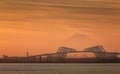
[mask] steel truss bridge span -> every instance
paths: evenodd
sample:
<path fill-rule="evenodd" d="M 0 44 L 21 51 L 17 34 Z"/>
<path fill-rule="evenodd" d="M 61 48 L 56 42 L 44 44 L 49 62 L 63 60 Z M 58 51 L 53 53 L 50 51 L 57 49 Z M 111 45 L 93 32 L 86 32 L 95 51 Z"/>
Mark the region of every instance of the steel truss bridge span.
<path fill-rule="evenodd" d="M 58 51 L 57 49 L 56 53 L 43 54 L 39 55 L 30 56 L 24 57 L 20 57 L 13 60 L 9 60 L 12 58 L 8 57 L 10 58 L 3 58 L 6 59 L 8 61 L 20 63 L 22 62 L 25 63 L 25 62 L 28 63 L 44 63 L 44 62 L 48 63 L 57 62 L 55 63 L 60 62 L 64 63 L 67 55 L 71 53 L 80 53 L 78 54 L 85 53 L 93 53 L 95 57 L 94 59 L 96 59 L 96 62 L 106 62 L 106 60 L 109 61 L 113 61 L 114 59 L 114 62 L 120 62 L 120 56 L 119 58 L 120 54 L 120 53 L 112 52 L 106 52 L 104 48 L 101 46 L 92 46 L 94 47 L 86 48 L 82 51 L 78 51 L 75 49 L 66 47 L 62 47 L 58 48 Z"/>

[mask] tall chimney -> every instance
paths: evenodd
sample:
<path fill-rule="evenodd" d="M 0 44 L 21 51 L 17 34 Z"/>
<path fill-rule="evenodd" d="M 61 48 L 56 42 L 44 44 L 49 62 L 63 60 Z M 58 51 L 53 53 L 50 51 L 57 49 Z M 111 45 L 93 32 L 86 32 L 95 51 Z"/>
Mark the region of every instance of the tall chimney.
<path fill-rule="evenodd" d="M 29 57 L 29 52 L 27 52 L 27 57 Z"/>

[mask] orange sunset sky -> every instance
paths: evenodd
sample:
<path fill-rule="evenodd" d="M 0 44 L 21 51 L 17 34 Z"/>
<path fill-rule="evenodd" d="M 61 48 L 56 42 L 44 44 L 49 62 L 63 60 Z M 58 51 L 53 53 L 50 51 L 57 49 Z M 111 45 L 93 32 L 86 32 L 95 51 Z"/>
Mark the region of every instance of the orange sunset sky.
<path fill-rule="evenodd" d="M 83 50 L 84 48 L 96 45 L 103 45 L 107 51 L 111 51 L 120 52 L 120 1 L 118 0 L 0 0 L 0 57 L 4 54 L 11 56 L 25 56 L 27 51 L 31 54 L 29 55 L 35 55 L 45 53 L 57 52 L 56 51 L 59 46 L 65 46 L 77 49 L 78 50 Z"/>

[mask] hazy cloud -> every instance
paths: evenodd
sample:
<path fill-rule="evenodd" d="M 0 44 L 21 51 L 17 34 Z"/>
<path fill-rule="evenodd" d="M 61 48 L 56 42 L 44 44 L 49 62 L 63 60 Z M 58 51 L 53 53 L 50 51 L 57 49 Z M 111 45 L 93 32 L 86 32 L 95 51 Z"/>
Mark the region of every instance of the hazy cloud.
<path fill-rule="evenodd" d="M 94 38 L 94 39 L 99 41 L 108 48 L 118 48 L 120 43 L 120 16 L 120 1 L 118 0 L 0 0 L 0 32 L 1 38 L 0 36 L 1 44 L 0 42 L 2 48 L 7 47 L 12 49 L 14 48 L 18 48 L 19 50 L 19 46 L 22 49 L 26 47 L 36 49 L 36 52 L 45 47 L 46 47 L 46 49 L 50 48 L 51 50 L 58 46 L 62 40 L 64 40 L 77 33 L 81 34 L 82 33 L 89 36 Z M 32 53 L 35 50 L 31 50 Z M 16 46 L 16 47 L 13 46 L 17 45 Z"/>

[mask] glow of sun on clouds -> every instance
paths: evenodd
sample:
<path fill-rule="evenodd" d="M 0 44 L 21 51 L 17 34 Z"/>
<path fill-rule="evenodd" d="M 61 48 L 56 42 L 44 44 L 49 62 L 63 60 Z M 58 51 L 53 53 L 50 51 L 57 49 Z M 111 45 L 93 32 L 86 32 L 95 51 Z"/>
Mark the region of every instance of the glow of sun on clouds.
<path fill-rule="evenodd" d="M 120 34 L 120 29 L 119 31 L 120 25 L 119 27 L 120 21 L 119 23 L 120 15 L 120 1 L 116 0 L 65 0 L 53 0 L 55 1 L 47 0 L 43 1 L 45 0 L 40 1 L 36 0 L 9 0 L 1 0 L 0 3 L 0 41 L 1 54 L 16 55 L 24 55 L 25 52 L 28 51 L 32 54 L 30 55 L 44 53 L 55 52 L 59 46 L 63 45 L 65 40 L 77 34 L 83 34 L 93 38 L 93 40 L 95 40 L 101 44 L 109 51 L 119 51 L 119 47 L 120 39 L 119 40 Z M 75 43 L 71 45 L 68 42 L 66 46 L 77 48 L 79 49 L 78 45 L 77 47 L 76 45 L 80 42 L 81 46 L 85 40 L 77 42 L 72 42 Z M 19 49 L 19 53 L 16 54 L 16 53 Z M 77 39 L 80 40 L 81 36 Z"/>

